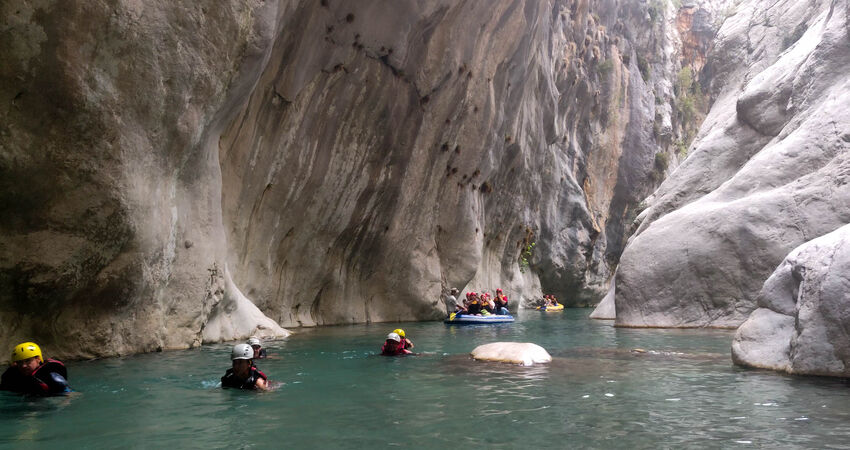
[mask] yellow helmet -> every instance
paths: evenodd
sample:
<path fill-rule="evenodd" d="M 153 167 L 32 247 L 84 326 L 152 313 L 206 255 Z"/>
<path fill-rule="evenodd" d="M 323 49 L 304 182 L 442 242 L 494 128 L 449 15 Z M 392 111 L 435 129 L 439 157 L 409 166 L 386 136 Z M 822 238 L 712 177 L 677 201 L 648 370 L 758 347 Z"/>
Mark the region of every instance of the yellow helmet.
<path fill-rule="evenodd" d="M 405 333 L 403 329 L 396 329 L 392 332 L 398 334 L 399 336 L 403 338 L 405 337 Z"/>
<path fill-rule="evenodd" d="M 16 346 L 13 351 L 11 359 L 14 362 L 25 360 L 36 356 L 43 361 L 42 353 L 38 345 L 32 342 L 26 342 Z"/>

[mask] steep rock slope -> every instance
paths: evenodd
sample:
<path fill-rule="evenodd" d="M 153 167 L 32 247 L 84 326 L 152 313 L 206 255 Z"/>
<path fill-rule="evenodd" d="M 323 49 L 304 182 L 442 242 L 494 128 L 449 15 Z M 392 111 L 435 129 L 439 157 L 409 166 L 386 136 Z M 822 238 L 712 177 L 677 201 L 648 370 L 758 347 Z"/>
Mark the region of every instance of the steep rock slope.
<path fill-rule="evenodd" d="M 722 27 L 712 56 L 706 69 L 712 73 L 711 93 L 717 97 L 687 160 L 669 177 L 649 200 L 650 207 L 639 216 L 640 225 L 623 254 L 616 278 L 616 324 L 624 326 L 738 326 L 756 308 L 756 297 L 764 281 L 790 250 L 803 243 L 834 230 L 850 221 L 850 189 L 847 184 L 850 165 L 850 116 L 845 111 L 849 100 L 848 1 L 810 1 L 744 2 Z"/>

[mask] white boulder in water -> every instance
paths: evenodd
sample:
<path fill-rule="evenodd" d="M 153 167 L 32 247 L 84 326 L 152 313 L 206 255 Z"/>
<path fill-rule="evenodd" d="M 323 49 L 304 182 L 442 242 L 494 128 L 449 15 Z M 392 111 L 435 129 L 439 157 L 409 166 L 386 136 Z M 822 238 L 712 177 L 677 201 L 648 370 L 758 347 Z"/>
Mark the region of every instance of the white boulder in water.
<path fill-rule="evenodd" d="M 529 366 L 534 364 L 547 363 L 551 361 L 551 357 L 547 351 L 538 345 L 531 343 L 501 342 L 497 342 L 478 346 L 471 353 L 472 357 L 477 360 L 482 360 L 504 362 Z"/>

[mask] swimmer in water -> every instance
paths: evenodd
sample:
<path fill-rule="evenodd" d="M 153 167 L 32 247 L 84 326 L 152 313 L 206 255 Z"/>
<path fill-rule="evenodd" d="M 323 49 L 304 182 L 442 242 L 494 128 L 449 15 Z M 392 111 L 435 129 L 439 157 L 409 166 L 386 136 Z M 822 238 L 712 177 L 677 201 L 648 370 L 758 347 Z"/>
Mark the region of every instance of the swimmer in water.
<path fill-rule="evenodd" d="M 63 394 L 71 391 L 67 381 L 67 370 L 62 362 L 54 359 L 44 360 L 39 346 L 32 342 L 25 342 L 15 347 L 12 353 L 10 366 L 2 375 L 0 379 L 0 390 L 4 390 L 31 395 L 42 396 L 47 396 Z"/>
<path fill-rule="evenodd" d="M 253 359 L 266 359 L 267 357 L 266 350 L 262 348 L 261 342 L 258 337 L 252 337 L 248 339 L 247 343 L 251 346 L 254 352 L 254 356 Z"/>
<path fill-rule="evenodd" d="M 381 350 L 381 355 L 386 356 L 403 356 L 411 354 L 413 353 L 411 351 L 404 348 L 404 344 L 401 337 L 398 333 L 393 332 L 388 334 L 387 338 Z"/>
<path fill-rule="evenodd" d="M 269 390 L 269 385 L 267 380 L 267 376 L 253 365 L 254 350 L 249 344 L 238 344 L 233 347 L 231 354 L 232 366 L 221 379 L 222 388 L 233 388 L 251 390 Z"/>
<path fill-rule="evenodd" d="M 414 345 L 411 340 L 407 339 L 405 335 L 405 331 L 402 329 L 396 329 L 392 332 L 399 335 L 404 349 L 408 350 L 413 349 Z"/>

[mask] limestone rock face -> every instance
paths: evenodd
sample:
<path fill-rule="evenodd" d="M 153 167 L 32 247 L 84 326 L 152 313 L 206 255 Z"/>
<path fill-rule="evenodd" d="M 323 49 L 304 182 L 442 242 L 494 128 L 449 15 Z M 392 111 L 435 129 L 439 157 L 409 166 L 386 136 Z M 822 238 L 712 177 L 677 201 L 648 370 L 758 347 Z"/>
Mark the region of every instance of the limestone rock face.
<path fill-rule="evenodd" d="M 850 341 L 846 331 L 850 325 L 850 225 L 846 225 L 833 232 L 808 242 L 793 250 L 766 281 L 758 297 L 758 307 L 738 329 L 732 347 L 732 357 L 735 364 L 771 369 L 798 374 L 850 377 Z"/>
<path fill-rule="evenodd" d="M 850 117 L 846 110 L 850 100 L 850 52 L 848 48 L 848 3 L 843 1 L 783 2 L 743 2 L 724 23 L 705 69 L 713 73 L 711 90 L 716 99 L 687 158 L 648 200 L 649 206 L 638 218 L 639 226 L 625 250 L 617 270 L 616 291 L 616 324 L 623 326 L 704 326 L 737 327 L 755 310 L 758 292 L 773 270 L 793 248 L 850 223 Z M 773 321 L 770 326 L 750 327 L 748 333 L 756 335 L 787 329 L 787 321 Z M 780 291 L 787 289 L 781 280 L 768 280 L 766 287 Z M 772 311 L 787 314 L 789 309 L 776 308 Z"/>
<path fill-rule="evenodd" d="M 551 362 L 551 357 L 545 349 L 532 343 L 498 342 L 477 346 L 471 353 L 472 357 L 477 360 L 493 361 L 517 364 L 525 366 Z"/>
<path fill-rule="evenodd" d="M 596 302 L 607 290 L 637 204 L 664 175 L 655 164 L 661 134 L 668 146 L 677 129 L 656 124 L 674 124 L 672 82 L 679 67 L 673 12 L 654 3 L 607 0 L 392 1 L 282 0 L 100 2 L 44 0 L 0 3 L 0 238 L 0 321 L 0 348 L 25 340 L 37 340 L 52 355 L 88 357 L 189 346 L 257 334 L 283 334 L 282 326 L 437 318 L 444 313 L 440 294 L 449 288 L 504 289 L 515 303 L 546 290 L 571 305 Z M 762 121 L 769 130 L 788 113 L 778 109 Z"/>
<path fill-rule="evenodd" d="M 328 7 L 300 3 L 283 21 L 270 61 L 246 106 L 221 139 L 223 211 L 234 281 L 264 311 L 284 326 L 438 318 L 446 314 L 439 295 L 451 287 L 473 290 L 501 288 L 518 303 L 545 290 L 574 305 L 598 302 L 607 290 L 613 267 L 622 249 L 630 214 L 658 175 L 653 163 L 658 146 L 652 125 L 674 94 L 667 87 L 677 70 L 675 58 L 645 56 L 660 51 L 675 52 L 667 33 L 676 33 L 667 11 L 648 12 L 649 5 L 630 2 L 547 1 L 505 1 L 487 2 L 422 1 L 416 2 L 328 2 Z M 532 242 L 528 268 L 518 265 Z"/>
<path fill-rule="evenodd" d="M 92 357 L 200 345 L 205 325 L 225 297 L 232 294 L 225 280 L 227 246 L 222 217 L 218 138 L 254 86 L 274 42 L 279 4 L 250 0 L 212 3 L 160 1 L 129 2 L 49 1 L 0 3 L 0 202 L 0 332 L 0 349 L 28 340 L 38 341 L 49 355 Z M 220 332 L 217 338 L 234 339 L 245 336 Z"/>

